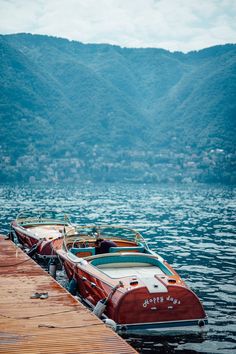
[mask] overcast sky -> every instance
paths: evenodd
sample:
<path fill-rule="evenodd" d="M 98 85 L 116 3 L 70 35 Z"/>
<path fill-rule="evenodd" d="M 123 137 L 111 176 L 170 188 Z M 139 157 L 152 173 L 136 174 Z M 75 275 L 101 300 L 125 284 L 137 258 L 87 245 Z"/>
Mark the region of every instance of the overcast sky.
<path fill-rule="evenodd" d="M 76 40 L 86 43 L 107 43 L 130 47 L 155 47 L 168 49 L 172 51 L 178 50 L 185 51 L 196 50 L 218 44 L 231 43 L 236 43 L 236 0 L 0 0 L 0 34 L 24 32 L 44 34 Z"/>

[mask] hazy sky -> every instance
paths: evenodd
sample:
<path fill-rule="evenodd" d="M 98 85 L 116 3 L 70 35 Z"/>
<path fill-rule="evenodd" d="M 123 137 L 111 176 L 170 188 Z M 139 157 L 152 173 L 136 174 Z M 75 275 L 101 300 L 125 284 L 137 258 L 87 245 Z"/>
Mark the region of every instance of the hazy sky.
<path fill-rule="evenodd" d="M 217 44 L 236 43 L 236 0 L 0 0 L 0 34 L 23 32 L 45 34 L 76 40 L 86 43 L 108 43 L 131 47 L 156 47 L 168 49 L 172 51 L 177 50 L 183 51 L 196 50 Z"/>

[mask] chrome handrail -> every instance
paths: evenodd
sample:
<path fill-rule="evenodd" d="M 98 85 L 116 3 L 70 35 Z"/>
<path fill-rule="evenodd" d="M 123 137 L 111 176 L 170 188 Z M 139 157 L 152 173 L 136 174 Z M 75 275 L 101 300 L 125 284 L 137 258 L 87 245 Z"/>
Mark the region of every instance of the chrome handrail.
<path fill-rule="evenodd" d="M 61 212 L 49 210 L 24 210 L 20 212 L 19 212 L 16 218 L 16 222 L 19 224 L 26 222 L 30 223 L 39 222 L 43 223 L 44 222 L 58 222 L 62 224 L 63 225 L 72 225 L 72 224 L 67 214 L 63 213 L 63 217 L 59 218 L 57 217 L 53 217 L 53 215 L 48 216 L 47 218 L 47 214 L 62 214 Z M 36 214 L 32 216 L 29 216 L 33 214 Z"/>
<path fill-rule="evenodd" d="M 64 244 L 66 251 L 67 249 L 67 241 L 71 238 L 76 237 L 78 241 L 80 237 L 82 241 L 83 237 L 93 237 L 96 239 L 100 237 L 104 238 L 121 239 L 129 241 L 134 241 L 137 243 L 141 242 L 140 243 L 144 244 L 148 249 L 148 247 L 145 240 L 141 234 L 138 231 L 128 227 L 119 225 L 75 225 L 74 223 L 75 233 L 71 234 L 71 230 L 68 231 L 63 234 L 64 238 Z M 132 232 L 132 237 L 127 237 L 127 235 L 112 235 L 100 234 L 100 231 L 102 231 L 102 229 L 117 229 L 124 230 Z M 79 232 L 84 230 L 86 230 L 84 229 L 88 229 L 88 232 L 85 234 Z"/>

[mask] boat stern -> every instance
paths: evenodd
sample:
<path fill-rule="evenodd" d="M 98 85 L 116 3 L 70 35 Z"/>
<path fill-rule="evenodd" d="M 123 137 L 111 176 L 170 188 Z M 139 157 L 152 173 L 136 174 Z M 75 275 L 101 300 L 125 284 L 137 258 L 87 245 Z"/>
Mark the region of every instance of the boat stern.
<path fill-rule="evenodd" d="M 118 330 L 128 332 L 145 334 L 145 332 L 148 334 L 158 332 L 175 332 L 201 332 L 206 329 L 207 321 L 207 317 L 200 301 L 196 295 L 189 289 L 186 286 L 177 286 L 168 286 L 166 292 L 154 292 L 150 293 L 147 288 L 144 287 L 135 289 L 128 292 L 121 298 L 115 316 L 115 320 L 118 325 Z"/>

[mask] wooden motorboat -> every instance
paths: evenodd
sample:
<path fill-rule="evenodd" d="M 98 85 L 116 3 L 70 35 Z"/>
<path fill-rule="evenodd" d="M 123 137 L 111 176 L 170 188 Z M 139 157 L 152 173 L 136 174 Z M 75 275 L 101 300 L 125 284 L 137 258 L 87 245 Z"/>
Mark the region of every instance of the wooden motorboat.
<path fill-rule="evenodd" d="M 62 236 L 62 234 L 74 229 L 69 221 L 67 216 L 65 215 L 58 217 L 56 212 L 29 211 L 31 212 L 21 212 L 17 217 L 11 224 L 11 228 L 10 235 L 12 238 L 17 237 L 18 241 L 28 252 L 36 254 L 40 258 L 50 258 L 56 255 L 55 254 L 51 246 L 51 242 L 57 238 Z"/>
<path fill-rule="evenodd" d="M 93 309 L 94 313 L 101 317 L 112 320 L 118 332 L 149 334 L 157 332 L 179 332 L 202 331 L 207 323 L 207 318 L 200 300 L 188 287 L 172 267 L 160 256 L 150 249 L 141 234 L 131 229 L 113 226 L 83 226 L 76 228 L 76 233 L 70 230 L 66 235 L 53 241 L 53 248 L 62 261 L 69 280 L 74 283 L 79 296 Z M 96 242 L 98 238 L 115 241 L 116 247 L 110 247 L 107 253 L 101 254 L 96 254 Z"/>

